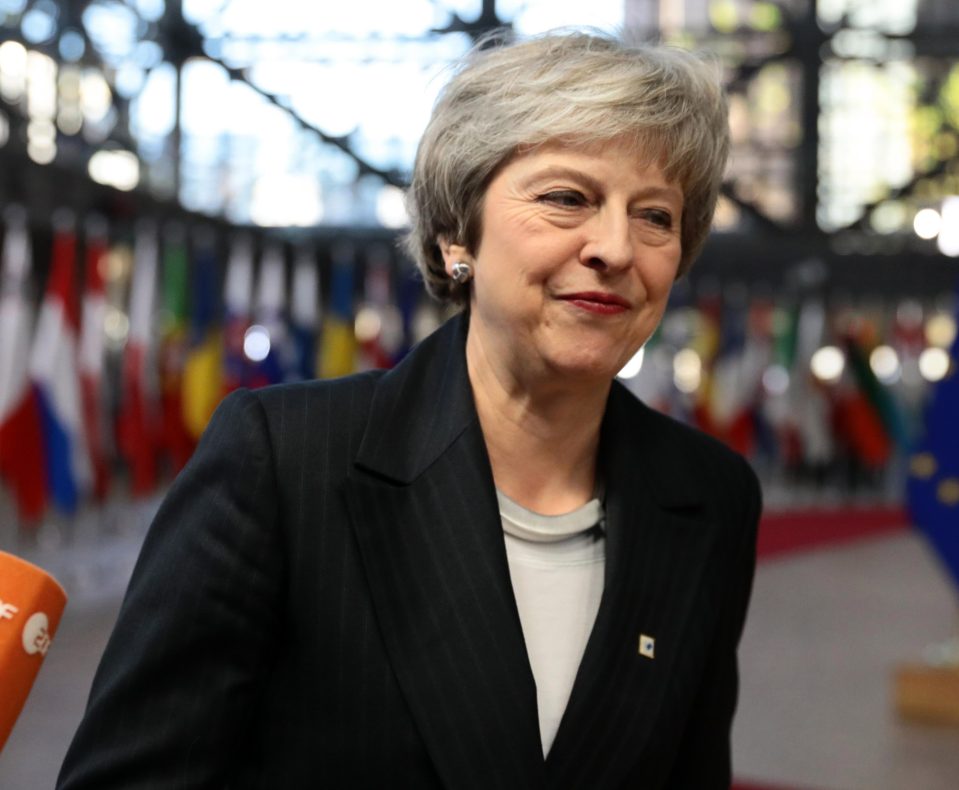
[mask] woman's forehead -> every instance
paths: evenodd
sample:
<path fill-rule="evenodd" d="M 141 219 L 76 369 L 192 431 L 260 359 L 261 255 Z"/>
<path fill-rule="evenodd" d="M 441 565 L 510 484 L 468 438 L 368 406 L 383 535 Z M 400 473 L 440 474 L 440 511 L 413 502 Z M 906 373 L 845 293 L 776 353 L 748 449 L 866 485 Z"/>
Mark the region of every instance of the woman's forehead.
<path fill-rule="evenodd" d="M 542 164 L 583 159 L 613 156 L 628 161 L 636 171 L 649 171 L 662 175 L 664 181 L 681 188 L 679 180 L 667 177 L 667 161 L 662 152 L 660 146 L 647 145 L 633 137 L 621 137 L 605 140 L 582 137 L 561 137 L 547 140 L 540 143 L 521 146 L 505 161 L 499 170 L 521 160 L 537 160 Z"/>

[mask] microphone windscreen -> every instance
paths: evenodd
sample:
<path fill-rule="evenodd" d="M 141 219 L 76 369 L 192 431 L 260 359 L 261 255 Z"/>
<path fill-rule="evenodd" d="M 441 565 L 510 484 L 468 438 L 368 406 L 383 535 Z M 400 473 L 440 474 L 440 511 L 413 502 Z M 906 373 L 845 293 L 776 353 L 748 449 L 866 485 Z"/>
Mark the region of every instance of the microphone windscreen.
<path fill-rule="evenodd" d="M 4 745 L 25 702 L 60 621 L 68 597 L 54 578 L 41 569 L 13 555 L 0 551 L 0 751 Z"/>

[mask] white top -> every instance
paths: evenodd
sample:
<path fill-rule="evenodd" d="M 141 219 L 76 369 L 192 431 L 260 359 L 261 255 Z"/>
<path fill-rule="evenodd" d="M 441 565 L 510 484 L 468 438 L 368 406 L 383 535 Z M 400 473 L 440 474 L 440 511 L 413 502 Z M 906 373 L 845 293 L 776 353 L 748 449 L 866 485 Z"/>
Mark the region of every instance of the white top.
<path fill-rule="evenodd" d="M 603 507 L 598 497 L 572 512 L 556 516 L 545 516 L 529 510 L 497 491 L 510 574 L 529 659 L 536 685 L 539 722 L 544 758 L 550 750 L 568 701 L 579 665 L 597 614 L 604 585 L 605 537 L 602 529 Z"/>

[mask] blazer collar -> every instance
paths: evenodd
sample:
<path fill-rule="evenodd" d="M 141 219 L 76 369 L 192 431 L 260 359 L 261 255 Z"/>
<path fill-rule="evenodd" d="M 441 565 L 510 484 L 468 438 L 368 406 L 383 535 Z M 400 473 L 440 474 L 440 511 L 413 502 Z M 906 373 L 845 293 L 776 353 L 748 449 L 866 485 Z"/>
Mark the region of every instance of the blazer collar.
<path fill-rule="evenodd" d="M 367 427 L 355 459 L 356 465 L 401 483 L 410 483 L 440 457 L 466 428 L 477 420 L 465 359 L 465 344 L 469 321 L 467 314 L 459 313 L 423 341 L 395 367 L 383 375 L 377 383 Z M 687 509 L 701 504 L 703 493 L 699 481 L 687 479 L 686 464 L 671 432 L 676 426 L 642 404 L 618 382 L 613 381 L 602 426 L 600 458 L 610 467 L 614 458 L 640 472 L 647 493 L 664 509 Z M 636 433 L 622 429 L 627 422 L 636 424 Z"/>
<path fill-rule="evenodd" d="M 396 366 L 378 380 L 371 407 L 368 425 L 354 461 L 358 466 L 400 483 L 410 483 L 439 458 L 464 430 L 477 419 L 468 377 L 465 356 L 465 343 L 469 317 L 462 313 L 455 316 L 422 342 Z"/>

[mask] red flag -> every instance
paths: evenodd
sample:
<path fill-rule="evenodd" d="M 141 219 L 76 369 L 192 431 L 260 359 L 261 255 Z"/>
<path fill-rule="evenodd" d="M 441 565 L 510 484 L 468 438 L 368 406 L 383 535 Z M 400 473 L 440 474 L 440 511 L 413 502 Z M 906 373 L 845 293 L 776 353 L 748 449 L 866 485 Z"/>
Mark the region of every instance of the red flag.
<path fill-rule="evenodd" d="M 102 381 L 105 361 L 104 324 L 106 304 L 103 275 L 107 252 L 105 223 L 98 219 L 91 219 L 87 226 L 85 265 L 85 285 L 82 303 L 79 356 L 79 367 L 85 435 L 93 473 L 92 492 L 96 501 L 104 501 L 109 488 L 109 468 L 107 460 L 105 425 L 105 407 Z"/>
<path fill-rule="evenodd" d="M 11 207 L 6 213 L 6 231 L 4 239 L 0 277 L 0 476 L 8 482 L 14 494 L 20 518 L 26 523 L 37 522 L 45 509 L 47 488 L 40 413 L 29 377 L 28 368 L 30 341 L 35 316 L 26 290 L 31 268 L 31 249 L 25 214 L 20 207 Z"/>

